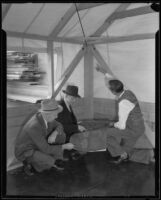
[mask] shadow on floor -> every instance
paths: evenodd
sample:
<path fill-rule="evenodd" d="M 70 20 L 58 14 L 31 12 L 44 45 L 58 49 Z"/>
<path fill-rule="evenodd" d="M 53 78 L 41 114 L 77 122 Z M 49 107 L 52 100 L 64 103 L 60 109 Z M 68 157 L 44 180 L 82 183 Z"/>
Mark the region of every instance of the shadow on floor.
<path fill-rule="evenodd" d="M 59 172 L 54 169 L 48 170 L 41 173 L 37 173 L 30 177 L 24 174 L 22 168 L 17 169 L 13 171 L 7 172 L 7 195 L 30 196 L 49 196 L 66 197 L 77 196 L 81 197 L 102 196 L 122 196 L 126 197 L 133 196 L 155 196 L 155 169 L 154 164 L 146 165 L 138 163 L 130 162 L 120 164 L 116 166 L 108 162 L 108 158 L 105 152 L 96 152 L 94 153 L 89 153 L 77 161 L 73 161 L 69 163 L 66 168 L 63 172 Z"/>

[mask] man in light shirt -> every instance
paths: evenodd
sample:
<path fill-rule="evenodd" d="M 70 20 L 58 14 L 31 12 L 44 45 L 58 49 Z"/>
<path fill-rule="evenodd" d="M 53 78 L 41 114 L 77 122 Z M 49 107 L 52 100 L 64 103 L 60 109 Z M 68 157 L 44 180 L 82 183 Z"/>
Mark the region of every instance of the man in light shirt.
<path fill-rule="evenodd" d="M 129 90 L 125 90 L 122 82 L 116 79 L 113 79 L 113 77 L 107 73 L 105 75 L 105 83 L 109 90 L 116 96 L 116 100 L 118 107 L 118 121 L 110 123 L 111 129 L 108 130 L 107 137 L 107 148 L 111 155 L 117 159 L 113 159 L 113 163 L 119 164 L 120 163 L 127 160 L 129 158 L 132 151 L 137 140 L 144 132 L 145 131 L 144 122 L 139 104 L 137 99 L 133 92 Z"/>

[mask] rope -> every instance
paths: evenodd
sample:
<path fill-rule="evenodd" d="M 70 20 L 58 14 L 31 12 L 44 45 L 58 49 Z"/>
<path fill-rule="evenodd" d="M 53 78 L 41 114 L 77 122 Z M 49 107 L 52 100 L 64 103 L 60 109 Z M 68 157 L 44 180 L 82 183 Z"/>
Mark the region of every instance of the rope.
<path fill-rule="evenodd" d="M 74 3 L 76 8 L 77 13 L 81 27 L 83 34 L 84 40 L 87 47 L 87 43 L 84 31 L 80 17 L 77 7 L 76 3 Z"/>
<path fill-rule="evenodd" d="M 71 30 L 75 28 L 79 21 L 79 18 L 77 22 L 76 20 L 76 23 L 67 30 L 63 35 L 64 38 L 68 33 L 70 33 Z M 81 18 L 81 20 L 84 18 L 89 11 L 88 9 L 83 15 Z"/>

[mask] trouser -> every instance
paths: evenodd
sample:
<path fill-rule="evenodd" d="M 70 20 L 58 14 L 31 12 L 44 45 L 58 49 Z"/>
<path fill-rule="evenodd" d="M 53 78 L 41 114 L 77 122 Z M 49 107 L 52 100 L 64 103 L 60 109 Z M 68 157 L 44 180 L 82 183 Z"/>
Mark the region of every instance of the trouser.
<path fill-rule="evenodd" d="M 53 167 L 54 164 L 56 159 L 60 159 L 63 157 L 57 157 L 50 155 L 44 153 L 39 151 L 34 151 L 33 155 L 29 157 L 26 158 L 26 161 L 31 164 L 36 171 L 40 172 L 44 170 L 49 169 L 52 167 Z"/>
<path fill-rule="evenodd" d="M 96 151 L 108 148 L 112 156 L 117 156 L 126 151 L 128 153 L 130 153 L 134 146 L 140 134 L 139 135 L 134 132 L 130 130 L 120 130 L 115 128 L 103 127 L 104 128 L 93 130 L 87 131 L 83 133 L 80 133 L 72 135 L 70 139 L 70 142 L 74 144 L 76 150 L 84 152 Z M 123 143 L 122 144 L 122 139 L 125 142 Z"/>
<path fill-rule="evenodd" d="M 106 140 L 107 147 L 112 156 L 118 156 L 125 152 L 129 154 L 129 156 L 134 147 L 138 138 L 140 137 L 140 134 L 137 134 L 133 131 L 129 129 L 126 129 L 122 130 L 115 128 L 109 128 L 108 131 L 107 135 Z"/>

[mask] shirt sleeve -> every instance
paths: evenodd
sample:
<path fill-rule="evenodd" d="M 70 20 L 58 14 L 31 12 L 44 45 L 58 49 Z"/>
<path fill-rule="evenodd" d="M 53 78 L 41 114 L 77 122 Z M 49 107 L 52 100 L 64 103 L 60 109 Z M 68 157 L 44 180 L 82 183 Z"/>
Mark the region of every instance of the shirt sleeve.
<path fill-rule="evenodd" d="M 107 73 L 106 72 L 105 76 L 108 80 L 109 78 L 109 80 L 114 78 L 111 74 Z"/>
<path fill-rule="evenodd" d="M 128 100 L 125 99 L 123 100 L 119 103 L 119 109 L 118 113 L 119 121 L 114 124 L 114 127 L 121 129 L 125 129 L 126 127 L 126 122 L 130 112 L 131 112 L 131 111 L 135 106 L 135 104 L 134 104 Z"/>
<path fill-rule="evenodd" d="M 43 135 L 42 131 L 41 129 L 36 127 L 31 127 L 33 128 L 28 131 L 28 135 L 29 135 L 33 142 L 37 147 L 39 150 L 47 154 L 51 154 L 55 155 L 56 153 L 60 153 L 64 150 L 62 150 L 62 145 L 49 145 L 47 142 L 47 141 Z"/>
<path fill-rule="evenodd" d="M 59 131 L 58 132 L 58 134 L 63 134 L 64 132 L 64 130 L 62 124 L 60 123 L 55 120 L 55 130 Z"/>

